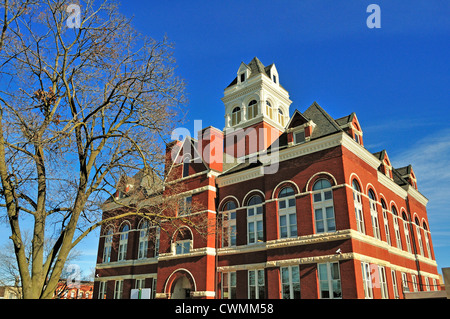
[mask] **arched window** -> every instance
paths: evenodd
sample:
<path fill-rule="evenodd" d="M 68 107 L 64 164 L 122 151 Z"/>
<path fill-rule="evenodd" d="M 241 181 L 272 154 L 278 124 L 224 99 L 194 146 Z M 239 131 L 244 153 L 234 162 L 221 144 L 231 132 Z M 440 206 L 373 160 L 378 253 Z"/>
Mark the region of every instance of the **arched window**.
<path fill-rule="evenodd" d="M 410 237 L 408 224 L 409 224 L 408 218 L 404 211 L 402 214 L 403 222 L 403 224 L 405 239 L 407 247 L 407 251 L 411 253 L 412 253 Z"/>
<path fill-rule="evenodd" d="M 330 182 L 325 179 L 319 179 L 313 186 L 313 203 L 315 218 L 315 228 L 317 233 L 331 232 L 336 231 L 334 208 L 333 195 Z"/>
<path fill-rule="evenodd" d="M 109 227 L 106 233 L 104 244 L 103 255 L 103 263 L 107 263 L 111 261 L 111 250 L 113 238 L 113 229 L 110 227 Z"/>
<path fill-rule="evenodd" d="M 427 226 L 425 222 L 423 222 L 423 225 L 425 241 L 428 255 L 428 258 L 432 259 L 431 251 L 429 235 L 429 232 Z"/>
<path fill-rule="evenodd" d="M 278 121 L 284 128 L 285 122 L 285 120 L 283 112 L 279 107 L 278 112 Z"/>
<path fill-rule="evenodd" d="M 128 235 L 130 228 L 128 223 L 126 223 L 121 227 L 120 232 L 119 250 L 118 255 L 118 261 L 121 261 L 126 259 L 127 248 L 128 240 Z"/>
<path fill-rule="evenodd" d="M 423 244 L 422 239 L 420 228 L 420 224 L 419 221 L 417 217 L 415 217 L 415 224 L 417 239 L 419 246 L 420 251 L 420 255 L 424 256 Z"/>
<path fill-rule="evenodd" d="M 387 212 L 387 206 L 384 200 L 382 198 L 381 200 L 382 210 L 384 225 L 384 227 L 386 235 L 386 240 L 389 245 L 392 245 L 391 242 L 389 226 L 389 222 Z"/>
<path fill-rule="evenodd" d="M 273 113 L 273 109 L 271 104 L 267 99 L 266 104 L 266 114 L 269 118 L 273 120 L 274 115 Z"/>
<path fill-rule="evenodd" d="M 294 190 L 290 187 L 285 187 L 279 192 L 278 199 L 278 204 L 279 212 L 278 210 L 279 220 L 279 233 L 280 238 L 297 237 L 297 218 L 296 213 L 295 194 Z"/>
<path fill-rule="evenodd" d="M 263 236 L 263 209 L 262 205 L 263 201 L 260 195 L 256 195 L 251 197 L 247 205 L 247 240 L 248 244 L 252 244 L 264 241 Z"/>
<path fill-rule="evenodd" d="M 223 210 L 222 217 L 222 247 L 232 246 L 236 246 L 236 205 L 234 201 L 229 201 L 225 203 L 222 209 Z"/>
<path fill-rule="evenodd" d="M 394 228 L 396 240 L 397 248 L 402 249 L 402 245 L 400 232 L 399 227 L 399 217 L 396 209 L 395 206 L 392 206 L 392 212 L 394 224 Z"/>
<path fill-rule="evenodd" d="M 161 227 L 158 226 L 154 227 L 155 236 L 154 241 L 154 257 L 157 257 L 159 255 L 160 239 L 160 228 Z"/>
<path fill-rule="evenodd" d="M 190 174 L 189 173 L 190 157 L 189 156 L 185 156 L 183 159 L 183 168 L 182 177 L 186 177 Z"/>
<path fill-rule="evenodd" d="M 148 258 L 147 257 L 148 251 L 149 231 L 149 224 L 148 220 L 142 220 L 139 226 L 139 240 L 138 259 Z"/>
<path fill-rule="evenodd" d="M 258 105 L 256 100 L 253 100 L 249 102 L 247 110 L 247 116 L 248 120 L 252 119 L 256 117 L 258 113 Z"/>
<path fill-rule="evenodd" d="M 360 187 L 357 181 L 355 180 L 354 179 L 352 183 L 353 191 L 354 207 L 355 211 L 357 227 L 357 230 L 362 233 L 365 234 L 365 230 L 363 214 L 362 203 L 361 198 Z"/>
<path fill-rule="evenodd" d="M 378 239 L 381 239 L 379 225 L 378 214 L 377 210 L 376 197 L 372 189 L 369 190 L 369 195 L 370 209 L 372 225 L 374 237 Z"/>
<path fill-rule="evenodd" d="M 174 251 L 176 255 L 185 254 L 189 253 L 192 247 L 192 235 L 190 229 L 187 227 L 183 227 L 177 231 L 175 239 L 173 245 L 173 251 Z"/>
<path fill-rule="evenodd" d="M 241 122 L 241 111 L 240 107 L 236 107 L 232 110 L 232 114 L 231 116 L 232 120 L 231 123 L 233 127 Z"/>

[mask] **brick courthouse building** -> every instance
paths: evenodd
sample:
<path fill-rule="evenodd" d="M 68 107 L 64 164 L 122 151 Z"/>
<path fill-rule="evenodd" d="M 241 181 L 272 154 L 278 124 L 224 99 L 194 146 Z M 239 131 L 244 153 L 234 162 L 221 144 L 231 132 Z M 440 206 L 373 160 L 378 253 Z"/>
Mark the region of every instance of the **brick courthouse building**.
<path fill-rule="evenodd" d="M 236 77 L 224 91 L 225 125 L 224 130 L 208 127 L 198 132 L 198 139 L 188 138 L 173 142 L 167 147 L 166 186 L 160 197 L 175 183 L 184 185 L 181 209 L 172 213 L 194 215 L 209 222 L 210 232 L 206 236 L 187 226 L 168 232 L 150 226 L 139 217 L 131 217 L 113 226 L 107 225 L 101 229 L 93 298 L 130 298 L 131 290 L 137 288 L 151 288 L 149 298 L 308 298 L 403 298 L 404 291 L 438 290 L 438 274 L 426 211 L 427 199 L 417 190 L 417 182 L 412 167 L 393 168 L 386 150 L 373 154 L 364 148 L 363 132 L 355 113 L 335 119 L 315 102 L 303 112 L 296 110 L 289 117 L 290 95 L 280 84 L 280 78 L 274 64 L 266 67 L 255 57 L 249 64 L 241 63 Z M 110 206 L 103 214 L 114 214 L 114 206 Z M 146 228 L 155 236 L 146 236 Z M 199 202 L 203 208 L 193 209 Z"/>

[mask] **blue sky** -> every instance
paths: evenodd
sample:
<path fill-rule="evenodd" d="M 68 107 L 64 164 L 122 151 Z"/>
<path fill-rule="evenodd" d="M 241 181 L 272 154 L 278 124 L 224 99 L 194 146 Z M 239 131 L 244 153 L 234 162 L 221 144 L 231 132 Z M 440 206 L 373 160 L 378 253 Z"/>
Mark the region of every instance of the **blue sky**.
<path fill-rule="evenodd" d="M 417 176 L 419 189 L 429 200 L 428 215 L 439 272 L 442 267 L 450 267 L 450 212 L 448 201 L 450 194 L 450 127 L 448 123 L 450 94 L 450 65 L 449 61 L 450 37 L 450 4 L 449 0 L 405 1 L 356 0 L 338 1 L 313 0 L 277 1 L 232 0 L 224 1 L 144 1 L 128 0 L 122 2 L 121 11 L 127 16 L 134 17 L 134 25 L 141 33 L 160 40 L 165 34 L 175 45 L 174 54 L 178 66 L 177 73 L 186 80 L 189 103 L 185 108 L 188 113 L 186 127 L 193 132 L 193 120 L 202 120 L 204 127 L 211 125 L 223 130 L 224 124 L 224 107 L 220 99 L 224 89 L 233 79 L 241 62 L 249 63 L 255 55 L 266 65 L 276 63 L 280 82 L 288 91 L 292 100 L 291 113 L 296 109 L 302 112 L 315 101 L 335 118 L 356 112 L 364 133 L 365 146 L 372 152 L 386 149 L 395 168 L 412 164 Z M 95 232 L 77 247 L 85 253 L 78 263 L 86 270 L 95 267 L 98 232 Z M 378 4 L 381 10 L 381 29 L 371 29 L 366 26 L 367 5 Z"/>
<path fill-rule="evenodd" d="M 418 179 L 419 190 L 429 199 L 428 214 L 433 243 L 439 270 L 443 267 L 450 267 L 450 211 L 448 201 L 450 194 L 450 130 L 449 119 L 450 83 L 450 2 L 433 0 L 421 1 L 360 1 L 297 0 L 293 1 L 127 1 L 122 13 L 133 17 L 136 28 L 143 33 L 159 39 L 166 35 L 174 42 L 179 75 L 186 79 L 189 101 L 186 127 L 195 135 L 193 120 L 202 120 L 204 127 L 211 125 L 223 130 L 224 124 L 224 106 L 220 99 L 224 89 L 234 78 L 241 62 L 249 63 L 255 55 L 266 65 L 275 63 L 280 76 L 280 83 L 289 91 L 292 102 L 291 113 L 296 109 L 302 112 L 315 101 L 335 118 L 356 112 L 364 133 L 365 146 L 372 152 L 386 149 L 395 168 L 412 164 Z M 365 11 L 369 4 L 378 4 L 381 10 L 381 29 L 370 29 L 365 22 L 370 14 Z"/>

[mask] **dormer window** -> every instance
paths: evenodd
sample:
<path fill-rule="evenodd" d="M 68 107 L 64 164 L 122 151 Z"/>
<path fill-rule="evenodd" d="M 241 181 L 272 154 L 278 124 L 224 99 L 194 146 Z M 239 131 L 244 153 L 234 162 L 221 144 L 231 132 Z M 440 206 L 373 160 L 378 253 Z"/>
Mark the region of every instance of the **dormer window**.
<path fill-rule="evenodd" d="M 296 131 L 293 133 L 294 139 L 294 144 L 299 144 L 305 142 L 305 131 L 303 130 L 299 130 L 301 131 Z"/>
<path fill-rule="evenodd" d="M 273 75 L 273 82 L 276 83 L 277 83 L 277 76 L 275 75 Z"/>
<path fill-rule="evenodd" d="M 241 83 L 245 81 L 245 73 L 241 73 L 243 74 L 240 74 L 240 81 Z"/>
<path fill-rule="evenodd" d="M 232 122 L 232 126 L 234 126 L 240 123 L 241 121 L 241 111 L 240 107 L 235 107 L 232 112 L 231 121 Z"/>

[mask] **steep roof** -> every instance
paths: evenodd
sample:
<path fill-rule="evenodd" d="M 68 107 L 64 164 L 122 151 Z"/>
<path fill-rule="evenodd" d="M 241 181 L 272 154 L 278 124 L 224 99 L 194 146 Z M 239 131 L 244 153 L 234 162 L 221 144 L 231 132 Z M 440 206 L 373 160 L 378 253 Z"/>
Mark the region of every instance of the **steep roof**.
<path fill-rule="evenodd" d="M 355 117 L 356 113 L 354 112 L 352 112 L 352 113 L 346 116 L 336 119 L 335 121 L 338 125 L 342 126 L 352 122 L 354 117 Z"/>
<path fill-rule="evenodd" d="M 296 127 L 304 124 L 308 122 L 309 122 L 310 119 L 306 117 L 296 109 L 293 114 L 288 123 L 286 127 L 287 129 Z"/>
<path fill-rule="evenodd" d="M 268 75 L 266 76 L 271 77 L 270 70 L 272 68 L 273 64 L 270 65 L 266 67 L 263 64 L 257 57 L 254 57 L 251 61 L 250 63 L 246 64 L 242 62 L 250 71 L 251 72 L 249 78 L 250 78 L 257 75 L 262 73 L 263 74 Z M 230 87 L 236 84 L 237 84 L 237 77 L 233 78 L 235 79 L 226 87 Z"/>
<path fill-rule="evenodd" d="M 314 122 L 316 126 L 312 133 L 311 140 L 338 132 L 343 131 L 340 127 L 332 117 L 321 107 L 315 102 L 302 114 Z"/>

